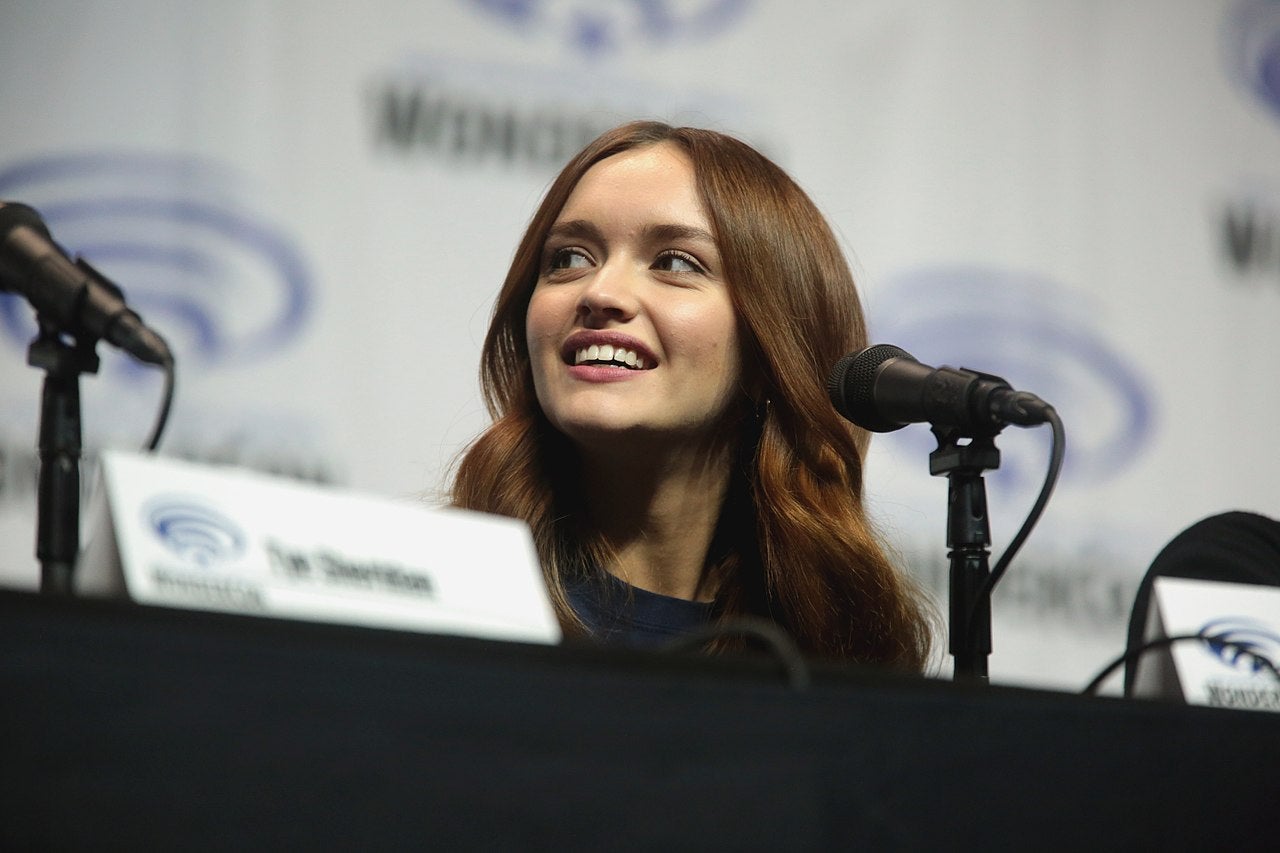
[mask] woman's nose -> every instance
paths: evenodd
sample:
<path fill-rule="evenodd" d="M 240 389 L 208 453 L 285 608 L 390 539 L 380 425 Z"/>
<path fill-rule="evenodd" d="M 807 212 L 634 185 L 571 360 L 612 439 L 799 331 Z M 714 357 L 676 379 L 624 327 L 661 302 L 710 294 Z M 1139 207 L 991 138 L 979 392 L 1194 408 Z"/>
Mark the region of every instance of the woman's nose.
<path fill-rule="evenodd" d="M 610 260 L 598 268 L 584 283 L 577 307 L 579 315 L 587 319 L 628 319 L 636 313 L 636 287 L 635 274 L 623 263 Z"/>

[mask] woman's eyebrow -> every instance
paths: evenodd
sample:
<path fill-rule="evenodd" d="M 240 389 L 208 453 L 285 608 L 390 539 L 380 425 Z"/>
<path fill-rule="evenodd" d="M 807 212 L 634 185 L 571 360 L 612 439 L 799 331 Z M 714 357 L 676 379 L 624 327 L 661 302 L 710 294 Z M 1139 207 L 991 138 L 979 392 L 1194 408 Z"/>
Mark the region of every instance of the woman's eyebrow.
<path fill-rule="evenodd" d="M 672 241 L 689 240 L 704 241 L 715 245 L 715 237 L 705 229 L 699 227 L 679 224 L 654 224 L 646 228 L 644 234 L 647 239 L 658 241 Z"/>
<path fill-rule="evenodd" d="M 547 239 L 580 239 L 603 242 L 603 235 L 599 228 L 589 221 L 585 220 L 568 220 L 570 221 L 557 222 L 549 229 Z"/>
<path fill-rule="evenodd" d="M 643 239 L 653 242 L 661 242 L 689 240 L 706 242 L 715 245 L 714 234 L 701 227 L 672 223 L 658 223 L 647 226 L 643 232 Z M 578 239 L 603 243 L 604 236 L 601 230 L 593 223 L 587 220 L 578 219 L 556 222 L 548 231 L 547 240 Z"/>

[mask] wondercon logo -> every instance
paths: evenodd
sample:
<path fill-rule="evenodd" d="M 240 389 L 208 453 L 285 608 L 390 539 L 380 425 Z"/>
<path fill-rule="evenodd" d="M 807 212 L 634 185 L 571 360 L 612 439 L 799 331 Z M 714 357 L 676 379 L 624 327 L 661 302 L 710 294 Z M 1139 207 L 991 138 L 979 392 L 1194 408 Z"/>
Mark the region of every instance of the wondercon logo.
<path fill-rule="evenodd" d="M 1071 449 L 1063 469 L 1063 481 L 1099 482 L 1115 476 L 1139 456 L 1153 429 L 1152 405 L 1147 383 L 1131 362 L 1095 326 L 1078 293 L 1055 282 L 1030 274 L 984 267 L 940 267 L 908 271 L 889 280 L 887 291 L 875 293 L 873 318 L 890 318 L 889 322 L 872 323 L 875 341 L 900 345 L 923 363 L 967 368 L 1003 377 L 1016 389 L 1030 391 L 1055 406 L 1064 421 Z M 1042 480 L 1046 458 L 1039 448 L 1023 453 L 1001 444 L 1002 462 L 991 478 L 1013 489 L 1036 485 Z M 910 443 L 911 451 L 927 455 L 937 443 L 926 428 L 901 430 L 885 436 L 890 441 Z"/>
<path fill-rule="evenodd" d="M 131 306 L 169 339 L 183 367 L 212 367 L 257 359 L 290 343 L 304 326 L 313 302 L 311 277 L 292 239 L 246 205 L 246 179 L 234 171 L 202 160 L 146 153 L 94 153 L 34 158 L 0 169 L 0 198 L 23 201 L 38 210 L 54 238 L 71 254 L 81 254 L 124 290 Z M 0 299 L 0 333 L 24 347 L 37 332 L 32 311 L 18 297 L 7 295 Z"/>
<path fill-rule="evenodd" d="M 187 563 L 206 568 L 216 563 L 230 561 L 244 553 L 246 546 L 246 536 L 237 524 L 203 502 L 185 496 L 166 496 L 152 501 L 143 508 L 143 519 L 149 531 L 172 553 Z"/>
<path fill-rule="evenodd" d="M 1275 666 L 1280 666 L 1280 635 L 1263 623 L 1243 617 L 1214 619 L 1205 624 L 1199 632 L 1206 638 L 1202 646 L 1211 655 L 1232 669 L 1243 670 L 1252 675 L 1268 668 L 1259 658 L 1264 658 Z"/>
<path fill-rule="evenodd" d="M 463 0 L 474 7 L 505 22 L 510 28 L 529 33 L 551 33 L 583 54 L 597 56 L 617 51 L 627 44 L 649 47 L 664 47 L 674 42 L 708 38 L 718 34 L 739 19 L 751 4 L 751 0 Z"/>
<path fill-rule="evenodd" d="M 1244 0 L 1235 5 L 1228 13 L 1224 28 L 1224 56 L 1229 72 L 1238 85 L 1258 99 L 1280 117 L 1280 0 Z"/>

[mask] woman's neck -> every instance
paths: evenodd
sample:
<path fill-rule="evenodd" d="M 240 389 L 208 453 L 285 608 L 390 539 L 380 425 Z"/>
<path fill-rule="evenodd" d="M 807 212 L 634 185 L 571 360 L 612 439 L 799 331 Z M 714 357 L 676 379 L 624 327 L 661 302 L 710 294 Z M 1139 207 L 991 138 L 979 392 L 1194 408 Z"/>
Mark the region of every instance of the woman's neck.
<path fill-rule="evenodd" d="M 722 509 L 730 477 L 731 449 L 722 446 L 675 454 L 668 453 L 657 459 L 651 454 L 591 456 L 584 460 L 584 480 L 587 514 L 612 551 L 615 561 L 606 569 L 625 582 L 645 590 L 689 600 L 709 601 L 716 594 L 705 574 L 707 553 Z"/>

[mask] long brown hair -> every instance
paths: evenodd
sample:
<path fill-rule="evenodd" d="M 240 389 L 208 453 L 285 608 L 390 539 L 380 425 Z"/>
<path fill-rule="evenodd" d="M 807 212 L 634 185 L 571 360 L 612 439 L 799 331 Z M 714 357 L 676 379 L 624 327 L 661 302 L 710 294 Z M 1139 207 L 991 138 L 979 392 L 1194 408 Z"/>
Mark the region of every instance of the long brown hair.
<path fill-rule="evenodd" d="M 718 582 L 717 611 L 722 619 L 744 614 L 767 616 L 789 632 L 803 650 L 812 655 L 921 670 L 930 649 L 929 620 L 917 589 L 887 558 L 867 518 L 862 499 L 862 459 L 869 436 L 842 419 L 829 402 L 824 383 L 831 366 L 843 355 L 867 345 L 865 324 L 852 275 L 832 231 L 806 194 L 777 166 L 745 143 L 716 132 L 636 121 L 605 133 L 580 152 L 555 179 L 525 232 L 497 300 L 483 350 L 481 372 L 483 394 L 494 423 L 463 453 L 451 492 L 454 505 L 521 518 L 531 525 L 556 610 L 569 633 L 583 628 L 568 602 L 564 584 L 577 572 L 602 571 L 608 548 L 584 525 L 576 481 L 576 456 L 568 441 L 549 424 L 536 401 L 525 333 L 525 318 L 548 232 L 576 184 L 592 165 L 616 153 L 664 141 L 679 146 L 694 164 L 699 194 L 712 223 L 743 340 L 744 385 L 755 399 L 755 411 L 742 420 L 739 455 L 706 568 Z"/>

